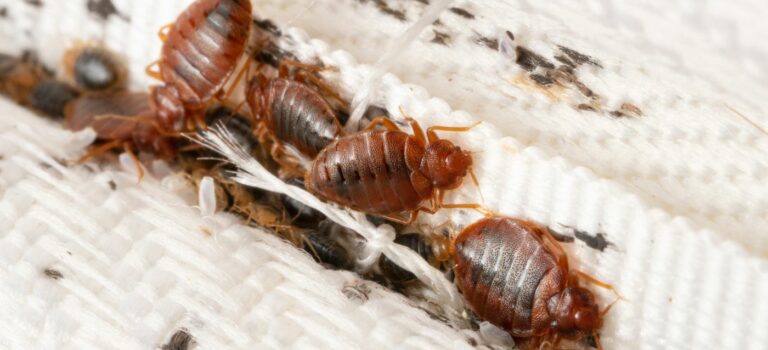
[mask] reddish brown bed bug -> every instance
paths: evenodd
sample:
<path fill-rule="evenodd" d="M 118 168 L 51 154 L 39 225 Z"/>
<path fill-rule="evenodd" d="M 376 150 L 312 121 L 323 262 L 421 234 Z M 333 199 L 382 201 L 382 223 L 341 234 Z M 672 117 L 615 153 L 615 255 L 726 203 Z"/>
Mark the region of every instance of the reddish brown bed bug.
<path fill-rule="evenodd" d="M 65 126 L 71 130 L 80 130 L 91 126 L 97 134 L 97 140 L 102 142 L 94 147 L 78 160 L 78 163 L 107 152 L 115 148 L 123 148 L 133 159 L 138 169 L 139 177 L 144 175 L 138 159 L 134 151 L 149 153 L 160 159 L 168 159 L 177 154 L 177 149 L 175 138 L 163 134 L 161 130 L 153 123 L 145 121 L 152 118 L 152 114 L 147 93 L 127 92 L 119 92 L 108 95 L 92 95 L 80 97 L 66 106 L 65 111 Z"/>
<path fill-rule="evenodd" d="M 530 339 L 533 350 L 547 343 L 555 348 L 562 339 L 577 340 L 592 335 L 600 348 L 597 332 L 602 325 L 604 316 L 613 304 L 609 305 L 605 310 L 599 311 L 593 293 L 579 285 L 579 279 L 583 278 L 596 285 L 610 289 L 620 298 L 614 288 L 579 271 L 569 270 L 567 257 L 563 249 L 544 227 L 532 222 L 508 217 L 495 216 L 482 219 L 466 227 L 456 238 L 450 248 L 455 260 L 454 270 L 457 282 L 467 301 L 480 317 L 504 329 L 514 337 Z"/>
<path fill-rule="evenodd" d="M 323 68 L 292 61 L 281 61 L 278 77 L 270 79 L 260 74 L 250 81 L 246 93 L 246 98 L 256 125 L 256 132 L 260 139 L 267 139 L 272 142 L 271 153 L 274 159 L 289 169 L 296 167 L 289 162 L 285 161 L 283 148 L 285 144 L 290 145 L 307 157 L 313 158 L 323 149 L 343 134 L 343 129 L 338 120 L 334 111 L 324 97 L 307 83 L 312 82 L 317 89 L 341 102 L 341 98 L 308 70 L 319 71 Z M 295 73 L 290 72 L 293 67 L 297 68 Z M 302 169 L 295 172 L 303 175 Z"/>
<path fill-rule="evenodd" d="M 438 137 L 436 131 L 465 132 L 478 124 L 467 127 L 454 127 L 434 126 L 427 129 L 426 135 L 416 121 L 409 119 L 414 134 L 410 135 L 400 130 L 394 122 L 385 118 L 377 118 L 362 132 L 340 138 L 328 146 L 315 158 L 305 179 L 305 187 L 311 192 L 326 200 L 357 210 L 382 216 L 397 222 L 413 222 L 421 211 L 434 213 L 441 208 L 463 208 L 474 209 L 487 214 L 487 210 L 478 204 L 444 204 L 443 199 L 446 191 L 459 187 L 468 172 L 476 183 L 476 179 L 471 171 L 472 159 L 470 154 L 451 142 Z M 410 220 L 404 220 L 396 215 L 406 211 L 410 211 Z M 432 206 L 428 207 L 421 205 L 426 200 L 431 200 Z M 372 130 L 380 125 L 384 126 L 387 130 Z"/>
<path fill-rule="evenodd" d="M 152 87 L 150 91 L 151 105 L 161 126 L 167 130 L 179 131 L 184 130 L 194 130 L 193 123 L 204 125 L 202 112 L 207 102 L 214 98 L 226 98 L 224 88 L 245 50 L 252 26 L 252 6 L 250 0 L 197 0 L 178 16 L 175 23 L 161 28 L 160 35 L 163 45 L 160 59 L 146 68 L 147 74 L 154 78 L 163 81 L 163 85 Z M 235 85 L 246 71 L 247 67 L 240 72 L 232 85 Z"/>

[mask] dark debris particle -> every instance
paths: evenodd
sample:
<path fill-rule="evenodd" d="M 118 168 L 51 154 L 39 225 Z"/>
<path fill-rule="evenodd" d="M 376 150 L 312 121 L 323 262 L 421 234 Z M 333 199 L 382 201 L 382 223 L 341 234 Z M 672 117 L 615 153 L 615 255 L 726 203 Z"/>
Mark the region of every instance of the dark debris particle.
<path fill-rule="evenodd" d="M 554 230 L 549 227 L 547 227 L 547 229 L 548 233 L 554 237 L 557 241 L 565 243 L 571 243 L 575 241 L 574 237 L 568 235 L 562 234 Z"/>
<path fill-rule="evenodd" d="M 103 20 L 107 20 L 112 16 L 117 16 L 127 21 L 130 19 L 128 17 L 120 13 L 111 0 L 88 0 L 87 4 L 86 4 L 88 11 Z"/>
<path fill-rule="evenodd" d="M 478 343 L 476 339 L 469 337 L 466 340 L 470 346 L 477 347 L 478 345 Z"/>
<path fill-rule="evenodd" d="M 598 111 L 598 109 L 593 106 L 589 104 L 581 103 L 583 104 L 578 104 L 576 107 L 576 109 L 583 111 L 599 112 Z"/>
<path fill-rule="evenodd" d="M 8 17 L 8 11 L 7 7 L 3 7 L 1 8 L 0 9 L 0 18 L 4 18 Z"/>
<path fill-rule="evenodd" d="M 434 30 L 434 34 L 435 34 L 433 38 L 430 42 L 438 44 L 445 46 L 447 46 L 450 41 L 451 37 L 446 33 Z"/>
<path fill-rule="evenodd" d="M 374 3 L 379 11 L 383 13 L 391 16 L 401 21 L 406 21 L 406 16 L 404 12 L 394 9 L 389 6 L 386 1 L 382 0 L 373 0 Z"/>
<path fill-rule="evenodd" d="M 538 67 L 549 69 L 553 69 L 556 67 L 552 63 L 542 56 L 526 48 L 521 46 L 516 46 L 516 63 L 524 69 L 528 71 L 534 71 Z"/>
<path fill-rule="evenodd" d="M 494 39 L 482 36 L 479 36 L 474 39 L 475 44 L 481 45 L 493 50 L 498 50 L 499 46 L 499 41 L 496 39 Z"/>
<path fill-rule="evenodd" d="M 64 277 L 62 273 L 60 271 L 50 268 L 46 268 L 43 272 L 45 276 L 54 280 L 58 280 Z"/>
<path fill-rule="evenodd" d="M 542 86 L 548 87 L 554 84 L 554 80 L 544 75 L 538 74 L 530 74 L 529 76 L 533 81 Z"/>
<path fill-rule="evenodd" d="M 25 0 L 26 3 L 33 6 L 40 7 L 44 4 L 43 3 L 42 0 Z"/>
<path fill-rule="evenodd" d="M 507 30 L 506 29 L 505 33 L 510 40 L 513 41 L 515 40 L 515 36 L 514 35 L 511 31 Z"/>
<path fill-rule="evenodd" d="M 610 112 L 610 115 L 617 118 L 628 117 L 641 117 L 643 114 L 641 109 L 635 105 L 630 103 L 623 103 L 618 110 Z"/>
<path fill-rule="evenodd" d="M 470 20 L 475 18 L 475 15 L 464 9 L 457 7 L 453 7 L 449 10 L 453 13 L 457 15 Z"/>
<path fill-rule="evenodd" d="M 175 332 L 171 337 L 167 343 L 160 348 L 163 350 L 188 350 L 193 343 L 193 338 L 191 334 L 189 334 L 187 330 L 182 328 Z"/>
<path fill-rule="evenodd" d="M 584 242 L 589 247 L 600 251 L 604 251 L 611 243 L 607 241 L 604 233 L 598 233 L 593 236 L 586 232 L 577 230 L 574 230 L 574 237 Z"/>
<path fill-rule="evenodd" d="M 558 48 L 567 55 L 578 65 L 586 63 L 596 66 L 600 68 L 603 68 L 599 62 L 593 58 L 587 55 L 585 55 L 567 47 L 558 44 Z"/>
<path fill-rule="evenodd" d="M 429 0 L 416 0 L 416 1 L 421 3 L 427 5 L 429 4 Z"/>
<path fill-rule="evenodd" d="M 109 180 L 108 184 L 111 190 L 113 191 L 117 189 L 117 185 L 115 181 L 113 180 Z"/>
<path fill-rule="evenodd" d="M 255 25 L 261 29 L 274 35 L 279 37 L 282 34 L 280 29 L 279 28 L 275 23 L 268 19 L 254 19 L 253 21 L 254 25 Z"/>

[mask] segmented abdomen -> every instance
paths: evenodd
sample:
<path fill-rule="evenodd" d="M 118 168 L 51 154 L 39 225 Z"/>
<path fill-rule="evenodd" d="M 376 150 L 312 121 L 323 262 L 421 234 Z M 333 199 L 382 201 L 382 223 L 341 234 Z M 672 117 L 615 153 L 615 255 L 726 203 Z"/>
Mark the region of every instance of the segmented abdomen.
<path fill-rule="evenodd" d="M 160 68 L 163 81 L 176 86 L 185 105 L 197 107 L 219 92 L 234 70 L 239 59 L 244 51 L 252 23 L 250 0 L 198 0 L 187 8 L 178 18 L 168 35 L 168 38 L 163 47 Z"/>
<path fill-rule="evenodd" d="M 406 133 L 395 131 L 374 131 L 344 137 L 331 144 L 321 152 L 314 161 L 306 178 L 306 186 L 308 190 L 330 201 L 358 210 L 375 214 L 392 214 L 417 208 L 423 199 L 419 195 L 410 181 L 411 170 L 406 161 L 406 155 L 415 159 L 421 159 L 424 149 Z"/>
<path fill-rule="evenodd" d="M 545 306 L 550 297 L 563 290 L 565 283 L 564 273 L 558 265 L 554 257 L 545 247 L 533 231 L 530 223 L 506 217 L 496 217 L 483 219 L 465 228 L 455 241 L 456 277 L 461 290 L 476 313 L 488 321 L 509 331 L 513 336 L 526 337 L 534 335 L 546 326 L 549 316 Z"/>
<path fill-rule="evenodd" d="M 342 129 L 333 112 L 322 96 L 312 89 L 301 83 L 284 79 L 273 79 L 263 93 L 268 94 L 269 111 L 267 123 L 268 127 L 280 141 L 290 144 L 306 155 L 313 158 L 322 150 L 342 134 Z"/>

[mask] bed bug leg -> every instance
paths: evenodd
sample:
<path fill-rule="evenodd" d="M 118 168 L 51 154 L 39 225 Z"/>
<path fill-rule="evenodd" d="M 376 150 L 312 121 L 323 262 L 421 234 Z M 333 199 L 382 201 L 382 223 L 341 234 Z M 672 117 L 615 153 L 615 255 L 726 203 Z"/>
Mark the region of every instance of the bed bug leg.
<path fill-rule="evenodd" d="M 159 66 L 159 60 L 156 60 L 148 65 L 145 69 L 145 73 L 150 77 L 157 80 L 163 81 L 161 71 L 160 73 Z"/>
<path fill-rule="evenodd" d="M 235 78 L 226 90 L 219 93 L 223 92 L 223 96 L 219 101 L 223 102 L 229 99 L 239 84 L 242 79 L 246 76 L 250 69 L 251 64 L 251 60 L 246 60 L 242 67 L 235 77 Z"/>
<path fill-rule="evenodd" d="M 584 279 L 588 282 L 597 286 L 608 290 L 612 292 L 616 296 L 618 300 L 626 300 L 616 289 L 613 285 L 603 282 L 581 271 L 576 270 L 572 273 L 579 277 Z"/>
<path fill-rule="evenodd" d="M 377 117 L 370 122 L 362 132 L 370 131 L 374 129 L 379 126 L 383 126 L 386 130 L 391 131 L 399 131 L 400 129 L 392 120 L 383 116 L 379 116 L 381 117 Z"/>
<path fill-rule="evenodd" d="M 120 142 L 116 140 L 98 146 L 90 149 L 88 152 L 77 160 L 70 164 L 82 164 L 91 158 L 99 156 L 115 148 L 120 147 Z"/>
<path fill-rule="evenodd" d="M 159 29 L 157 34 L 159 38 L 162 42 L 166 42 L 168 39 L 168 33 L 170 30 L 174 25 L 174 23 L 170 23 L 163 26 Z"/>
<path fill-rule="evenodd" d="M 436 131 L 459 132 L 464 132 L 468 131 L 482 123 L 482 121 L 479 121 L 469 126 L 461 127 L 437 126 L 432 126 L 427 129 L 427 136 L 430 143 L 437 141 L 439 138 L 436 133 Z"/>
<path fill-rule="evenodd" d="M 296 81 L 305 82 L 301 80 L 309 81 L 319 89 L 321 93 L 332 98 L 338 103 L 346 107 L 346 102 L 336 91 L 314 74 L 304 71 L 300 71 L 295 74 Z"/>
<path fill-rule="evenodd" d="M 138 183 L 141 183 L 145 174 L 144 169 L 140 161 L 136 155 L 132 150 L 131 144 L 127 142 L 123 144 L 123 147 L 125 151 L 134 163 L 134 165 L 136 168 L 138 176 Z"/>

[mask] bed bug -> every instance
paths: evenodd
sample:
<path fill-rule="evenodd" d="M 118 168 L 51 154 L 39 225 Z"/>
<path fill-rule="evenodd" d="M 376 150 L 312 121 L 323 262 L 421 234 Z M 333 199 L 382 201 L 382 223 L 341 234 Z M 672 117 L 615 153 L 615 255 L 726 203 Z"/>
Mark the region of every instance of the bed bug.
<path fill-rule="evenodd" d="M 28 52 L 19 57 L 1 54 L 0 57 L 0 93 L 22 105 L 29 106 L 30 103 L 29 98 L 32 92 L 39 82 L 53 78 L 52 73 L 45 69 L 33 53 Z"/>
<path fill-rule="evenodd" d="M 172 158 L 178 151 L 175 138 L 164 134 L 155 124 L 145 121 L 152 117 L 147 93 L 129 92 L 118 92 L 110 95 L 87 95 L 74 100 L 65 107 L 65 126 L 71 130 L 81 130 L 87 127 L 93 128 L 97 134 L 97 138 L 101 143 L 89 150 L 78 162 L 82 162 L 92 157 L 100 155 L 114 148 L 124 148 L 137 165 L 140 179 L 144 174 L 134 150 L 152 154 L 155 158 L 166 159 Z"/>
<path fill-rule="evenodd" d="M 83 92 L 92 93 L 104 93 L 125 88 L 127 70 L 123 62 L 121 62 L 117 56 L 102 45 L 95 43 L 78 43 L 66 51 L 62 58 L 62 64 L 65 77 L 76 87 Z"/>
<path fill-rule="evenodd" d="M 348 251 L 325 232 L 324 233 L 322 228 L 317 230 L 312 230 L 302 233 L 303 249 L 312 255 L 315 260 L 330 266 L 340 269 L 349 269 L 354 265 Z"/>
<path fill-rule="evenodd" d="M 37 82 L 29 93 L 28 99 L 28 103 L 30 107 L 48 116 L 59 118 L 64 117 L 65 106 L 79 96 L 79 92 L 68 84 L 59 80 L 51 79 L 44 79 Z"/>
<path fill-rule="evenodd" d="M 304 227 L 308 228 L 317 226 L 325 217 L 322 213 L 287 195 L 281 193 L 280 198 L 281 203 L 289 217 L 292 224 L 300 227 Z M 299 187 L 303 189 L 303 182 L 299 179 L 289 179 L 287 184 Z"/>
<path fill-rule="evenodd" d="M 177 131 L 195 129 L 188 124 L 192 122 L 203 124 L 202 113 L 206 103 L 215 97 L 220 97 L 225 94 L 224 86 L 236 68 L 238 62 L 245 51 L 252 24 L 252 6 L 250 0 L 197 0 L 184 10 L 177 18 L 174 24 L 163 27 L 159 33 L 163 43 L 161 58 L 146 69 L 148 75 L 161 81 L 165 84 L 152 87 L 150 91 L 151 104 L 161 126 L 167 130 Z M 234 86 L 247 69 L 243 69 L 235 80 Z"/>
<path fill-rule="evenodd" d="M 246 96 L 260 139 L 267 139 L 272 142 L 271 153 L 273 158 L 287 168 L 299 174 L 304 173 L 293 164 L 285 160 L 283 147 L 288 144 L 305 156 L 313 159 L 324 148 L 343 134 L 343 129 L 336 116 L 335 112 L 325 98 L 306 82 L 312 82 L 318 89 L 340 101 L 340 97 L 315 76 L 305 70 L 320 70 L 321 68 L 294 61 L 284 61 L 279 64 L 279 76 L 271 79 L 259 74 L 249 82 L 246 92 Z M 295 74 L 290 73 L 291 66 L 299 68 Z"/>
<path fill-rule="evenodd" d="M 488 213 L 480 204 L 443 204 L 443 198 L 446 191 L 459 187 L 468 172 L 477 183 L 471 171 L 472 159 L 470 154 L 451 142 L 438 137 L 435 131 L 466 131 L 474 127 L 452 127 L 434 126 L 427 129 L 426 136 L 417 122 L 409 118 L 414 134 L 410 135 L 400 130 L 390 119 L 377 118 L 362 132 L 340 138 L 323 149 L 313 162 L 305 179 L 305 187 L 311 192 L 326 200 L 371 214 L 380 215 L 397 222 L 413 222 L 421 211 L 434 213 L 441 208 L 469 208 Z M 404 220 L 394 215 L 410 211 L 410 220 Z M 432 207 L 421 206 L 425 200 L 432 200 Z M 379 125 L 383 125 L 387 130 L 373 130 Z"/>
<path fill-rule="evenodd" d="M 598 308 L 593 293 L 579 285 L 579 277 L 584 278 L 594 284 L 614 290 L 612 286 L 602 283 L 583 273 L 569 269 L 566 255 L 562 248 L 544 227 L 532 222 L 508 217 L 487 217 L 467 226 L 454 240 L 451 249 L 456 264 L 454 269 L 457 282 L 467 301 L 480 317 L 502 328 L 517 338 L 532 338 L 535 349 L 546 342 L 556 347 L 562 339 L 578 340 L 591 335 L 597 340 L 597 331 L 602 325 L 603 317 L 613 304 L 601 312 Z"/>

